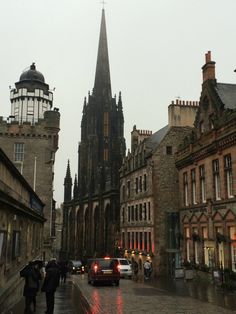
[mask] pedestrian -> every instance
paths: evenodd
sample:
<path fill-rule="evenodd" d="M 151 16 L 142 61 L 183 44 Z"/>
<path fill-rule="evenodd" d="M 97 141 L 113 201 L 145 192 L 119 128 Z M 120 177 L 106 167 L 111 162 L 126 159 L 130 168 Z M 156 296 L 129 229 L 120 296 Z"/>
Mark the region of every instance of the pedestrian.
<path fill-rule="evenodd" d="M 46 301 L 47 309 L 45 313 L 48 314 L 53 314 L 54 308 L 54 304 L 55 292 L 60 282 L 60 272 L 58 264 L 57 264 L 55 259 L 51 259 L 53 260 L 49 261 L 46 267 L 46 275 L 41 290 L 43 292 L 45 292 L 46 296 Z"/>
<path fill-rule="evenodd" d="M 40 281 L 42 278 L 39 270 L 37 264 L 32 261 L 24 268 L 24 269 L 20 271 L 20 276 L 24 278 L 25 280 L 24 290 L 23 295 L 25 298 L 25 308 L 24 313 L 30 314 L 36 311 L 36 299 L 37 293 L 39 289 L 40 283 Z M 33 304 L 33 309 L 32 311 L 31 304 Z"/>
<path fill-rule="evenodd" d="M 148 258 L 144 264 L 144 273 L 145 279 L 149 279 L 152 271 L 152 266 L 149 260 L 148 261 Z"/>
<path fill-rule="evenodd" d="M 138 278 L 138 269 L 139 267 L 137 262 L 133 259 L 132 262 L 133 278 L 135 280 L 139 279 Z"/>
<path fill-rule="evenodd" d="M 60 274 L 61 282 L 64 282 L 65 284 L 67 275 L 68 269 L 67 262 L 65 261 L 61 261 L 59 265 L 60 269 Z"/>

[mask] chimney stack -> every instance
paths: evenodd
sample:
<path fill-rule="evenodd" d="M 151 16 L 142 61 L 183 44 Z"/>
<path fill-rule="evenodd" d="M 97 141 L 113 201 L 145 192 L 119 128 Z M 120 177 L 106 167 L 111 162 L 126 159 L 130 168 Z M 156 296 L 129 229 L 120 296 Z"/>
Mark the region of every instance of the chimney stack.
<path fill-rule="evenodd" d="M 215 80 L 215 62 L 213 61 L 211 61 L 211 51 L 208 51 L 205 55 L 205 64 L 202 68 L 203 79 L 203 83 L 208 80 Z"/>

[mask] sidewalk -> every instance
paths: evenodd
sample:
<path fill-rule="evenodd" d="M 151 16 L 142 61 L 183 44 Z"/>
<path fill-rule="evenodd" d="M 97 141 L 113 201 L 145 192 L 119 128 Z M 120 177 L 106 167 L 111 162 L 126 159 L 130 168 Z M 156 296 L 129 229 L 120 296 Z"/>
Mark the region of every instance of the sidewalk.
<path fill-rule="evenodd" d="M 62 283 L 58 288 L 55 294 L 55 301 L 54 314 L 69 314 L 88 313 L 88 305 L 82 296 L 78 288 L 72 282 L 71 278 L 68 278 L 66 284 Z M 35 314 L 41 314 L 45 313 L 46 307 L 46 300 L 45 293 L 39 292 L 37 298 L 37 306 Z M 22 297 L 21 301 L 15 305 L 12 309 L 5 314 L 24 314 L 24 298 Z"/>

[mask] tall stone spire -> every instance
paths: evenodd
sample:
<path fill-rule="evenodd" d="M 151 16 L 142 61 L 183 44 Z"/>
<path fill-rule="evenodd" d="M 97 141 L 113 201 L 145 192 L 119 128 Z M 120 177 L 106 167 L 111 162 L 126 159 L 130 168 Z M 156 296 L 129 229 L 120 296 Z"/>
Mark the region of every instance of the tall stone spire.
<path fill-rule="evenodd" d="M 69 159 L 68 161 L 66 175 L 65 179 L 64 180 L 64 202 L 68 202 L 71 201 L 72 184 L 72 180 L 71 175 L 70 166 Z"/>
<path fill-rule="evenodd" d="M 95 82 L 94 86 L 93 93 L 96 96 L 104 96 L 109 98 L 107 99 L 111 99 L 111 87 L 110 72 L 109 65 L 108 48 L 107 39 L 106 26 L 105 15 L 105 11 L 103 8 L 102 12 L 102 16 L 100 30 L 100 34 L 98 50 L 97 61 L 96 71 L 95 78 Z"/>

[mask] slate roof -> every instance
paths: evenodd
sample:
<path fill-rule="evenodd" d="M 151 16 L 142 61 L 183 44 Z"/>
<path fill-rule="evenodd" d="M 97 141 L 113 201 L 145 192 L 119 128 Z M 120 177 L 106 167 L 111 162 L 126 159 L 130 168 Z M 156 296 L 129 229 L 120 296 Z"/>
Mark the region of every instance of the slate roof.
<path fill-rule="evenodd" d="M 225 106 L 225 109 L 236 109 L 236 84 L 217 83 L 216 87 L 216 91 L 221 99 Z"/>
<path fill-rule="evenodd" d="M 162 128 L 149 137 L 145 140 L 145 144 L 146 148 L 150 151 L 154 150 L 160 143 L 161 141 L 167 133 L 169 129 L 169 127 L 167 124 L 166 126 Z"/>

